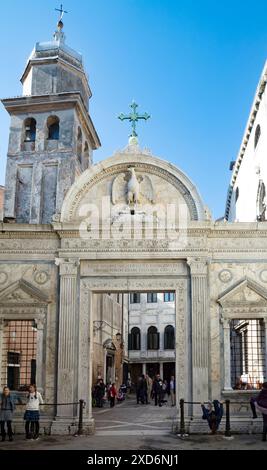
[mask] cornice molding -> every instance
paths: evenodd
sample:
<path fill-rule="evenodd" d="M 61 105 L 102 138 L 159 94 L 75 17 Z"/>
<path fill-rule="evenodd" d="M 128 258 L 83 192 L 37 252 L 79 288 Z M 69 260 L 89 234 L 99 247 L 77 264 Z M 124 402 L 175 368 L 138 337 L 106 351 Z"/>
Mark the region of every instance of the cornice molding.
<path fill-rule="evenodd" d="M 264 91 L 265 91 L 267 80 L 267 62 L 266 62 L 258 85 L 249 116 L 248 121 L 246 126 L 241 144 L 235 164 L 233 170 L 231 180 L 228 191 L 227 196 L 225 214 L 226 221 L 228 219 L 231 205 L 231 201 L 233 190 L 239 171 L 244 155 L 246 151 L 253 127 L 257 115 Z"/>
<path fill-rule="evenodd" d="M 234 302 L 230 299 L 235 294 L 241 292 L 247 287 L 252 291 L 262 298 L 263 306 L 267 309 L 267 290 L 265 289 L 258 283 L 246 276 L 237 282 L 236 282 L 223 291 L 221 295 L 218 297 L 217 302 L 223 307 L 235 306 L 235 308 L 248 307 L 250 303 L 248 300 L 240 302 Z M 253 300 L 251 304 L 255 308 L 260 308 L 262 305 L 256 305 L 260 302 L 255 303 Z"/>
<path fill-rule="evenodd" d="M 9 114 L 15 114 L 24 110 L 27 113 L 30 106 L 31 112 L 47 109 L 53 111 L 56 109 L 65 109 L 71 105 L 77 109 L 78 114 L 83 122 L 84 126 L 87 131 L 87 138 L 89 139 L 93 149 L 94 150 L 100 147 L 101 143 L 91 118 L 86 107 L 81 94 L 78 90 L 77 91 L 69 92 L 41 95 L 36 95 L 22 96 L 11 98 L 7 98 L 0 100 Z"/>

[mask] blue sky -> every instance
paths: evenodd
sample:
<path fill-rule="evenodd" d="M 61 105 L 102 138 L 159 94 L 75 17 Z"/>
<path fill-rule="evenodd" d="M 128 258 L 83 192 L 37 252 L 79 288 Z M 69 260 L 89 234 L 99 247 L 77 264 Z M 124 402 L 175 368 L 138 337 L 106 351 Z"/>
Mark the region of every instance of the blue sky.
<path fill-rule="evenodd" d="M 90 113 L 103 145 L 94 155 L 95 162 L 112 155 L 116 149 L 124 147 L 128 139 L 129 125 L 115 118 L 121 112 L 128 112 L 128 106 L 133 98 L 140 104 L 140 111 L 147 111 L 153 116 L 150 120 L 138 126 L 141 146 L 149 147 L 153 154 L 178 165 L 196 184 L 205 202 L 210 208 L 215 218 L 223 216 L 226 193 L 230 177 L 229 162 L 236 158 L 254 94 L 267 54 L 267 1 L 260 0 L 255 4 L 247 0 L 202 1 L 194 0 L 65 0 L 64 8 L 70 12 L 64 18 L 67 44 L 82 53 L 89 78 L 93 96 L 90 102 Z M 53 8 L 60 6 L 56 0 L 37 1 L 29 0 L 12 0 L 12 2 L 1 2 L 0 31 L 1 57 L 0 94 L 1 98 L 21 95 L 20 79 L 27 59 L 36 41 L 46 41 L 52 36 L 57 20 L 57 15 Z M 9 123 L 9 117 L 1 105 L 0 114 L 0 184 L 4 184 L 4 179 Z"/>

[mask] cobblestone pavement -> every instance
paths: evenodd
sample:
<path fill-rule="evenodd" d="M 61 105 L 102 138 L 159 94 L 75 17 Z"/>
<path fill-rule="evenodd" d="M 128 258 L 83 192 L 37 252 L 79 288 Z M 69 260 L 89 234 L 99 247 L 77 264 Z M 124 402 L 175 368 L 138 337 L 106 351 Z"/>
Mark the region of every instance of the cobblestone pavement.
<path fill-rule="evenodd" d="M 155 407 L 152 403 L 148 405 L 136 405 L 134 399 L 129 399 L 121 404 L 117 405 L 112 409 L 106 408 L 93 410 L 96 423 L 96 432 L 94 436 L 40 436 L 39 441 L 26 441 L 22 435 L 15 436 L 14 442 L 0 443 L 0 450 L 14 450 L 18 449 L 31 450 L 122 450 L 202 450 L 208 449 L 225 450 L 258 450 L 262 449 L 267 450 L 267 443 L 261 441 L 261 435 L 234 435 L 232 440 L 225 439 L 223 435 L 192 435 L 182 439 L 172 432 L 176 411 L 171 406 Z"/>

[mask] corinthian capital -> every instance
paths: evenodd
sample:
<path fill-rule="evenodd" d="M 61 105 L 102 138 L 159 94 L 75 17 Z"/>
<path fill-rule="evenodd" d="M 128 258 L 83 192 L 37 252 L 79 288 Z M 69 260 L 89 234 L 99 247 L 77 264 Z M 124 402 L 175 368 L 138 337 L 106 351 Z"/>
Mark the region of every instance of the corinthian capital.
<path fill-rule="evenodd" d="M 61 276 L 76 276 L 77 274 L 78 269 L 79 265 L 80 264 L 79 259 L 72 259 L 56 258 L 55 263 L 58 267 L 59 266 Z"/>
<path fill-rule="evenodd" d="M 206 258 L 196 257 L 188 257 L 187 260 L 187 264 L 189 265 L 190 269 L 191 275 L 207 275 L 207 269 L 208 261 L 210 261 Z"/>

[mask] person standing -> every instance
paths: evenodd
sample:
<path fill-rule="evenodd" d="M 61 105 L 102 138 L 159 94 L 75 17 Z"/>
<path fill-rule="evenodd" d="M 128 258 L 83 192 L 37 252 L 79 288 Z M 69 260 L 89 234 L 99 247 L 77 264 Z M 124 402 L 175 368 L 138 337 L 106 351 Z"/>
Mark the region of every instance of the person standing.
<path fill-rule="evenodd" d="M 114 407 L 115 403 L 115 399 L 117 395 L 117 391 L 116 388 L 115 383 L 112 383 L 112 384 L 109 390 L 110 402 L 110 407 Z"/>
<path fill-rule="evenodd" d="M 146 378 L 144 374 L 142 376 L 142 386 L 141 399 L 141 403 L 144 404 L 148 404 L 148 390 Z"/>
<path fill-rule="evenodd" d="M 105 387 L 104 383 L 102 379 L 99 379 L 95 387 L 95 392 L 96 406 L 100 408 L 103 407 L 104 398 L 105 392 Z"/>
<path fill-rule="evenodd" d="M 255 398 L 251 398 L 250 403 L 253 414 L 253 418 L 257 418 L 256 408 L 262 413 L 263 423 L 263 428 L 262 441 L 266 442 L 267 430 L 267 382 L 262 383 L 262 389 L 258 396 Z"/>
<path fill-rule="evenodd" d="M 172 407 L 175 406 L 176 402 L 176 388 L 175 377 L 173 376 L 171 376 L 171 378 L 169 386 L 170 393 L 171 399 L 171 405 Z"/>
<path fill-rule="evenodd" d="M 142 377 L 140 376 L 137 381 L 136 386 L 136 396 L 137 404 L 139 404 L 140 399 L 141 401 L 142 385 Z"/>
<path fill-rule="evenodd" d="M 155 401 L 155 406 L 159 405 L 160 407 L 162 406 L 163 394 L 163 383 L 161 379 L 159 374 L 157 374 L 154 380 L 152 390 L 153 388 L 153 394 Z"/>
<path fill-rule="evenodd" d="M 40 404 L 43 404 L 43 399 L 41 395 L 37 390 L 36 384 L 32 384 L 29 388 L 29 393 L 27 398 L 26 409 L 24 416 L 24 420 L 26 421 L 25 427 L 26 435 L 26 439 L 32 439 L 37 440 L 39 437 L 39 423 L 40 415 L 39 408 Z"/>
<path fill-rule="evenodd" d="M 147 397 L 149 401 L 151 399 L 152 391 L 152 384 L 153 382 L 150 376 L 147 374 L 145 377 L 147 385 Z M 147 403 L 150 403 L 148 400 Z"/>
<path fill-rule="evenodd" d="M 4 442 L 6 438 L 6 435 L 8 433 L 9 441 L 13 441 L 12 422 L 13 417 L 13 413 L 15 408 L 14 402 L 12 398 L 10 392 L 10 390 L 6 385 L 3 389 L 3 391 L 0 404 L 0 418 L 1 432 L 2 442 Z M 7 426 L 7 433 L 6 432 L 5 427 L 5 422 Z"/>

